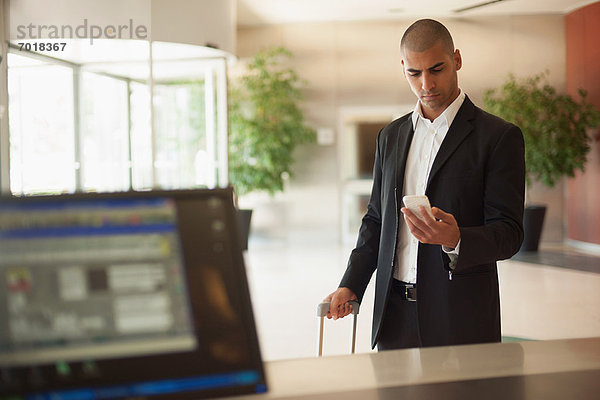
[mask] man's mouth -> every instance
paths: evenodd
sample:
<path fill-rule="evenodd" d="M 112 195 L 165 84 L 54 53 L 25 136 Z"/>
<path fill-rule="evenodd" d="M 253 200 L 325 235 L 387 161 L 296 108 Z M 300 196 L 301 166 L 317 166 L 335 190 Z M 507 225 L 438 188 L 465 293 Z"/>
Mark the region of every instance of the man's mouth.
<path fill-rule="evenodd" d="M 438 94 L 425 94 L 421 96 L 421 99 L 429 101 L 434 99 L 440 95 Z"/>

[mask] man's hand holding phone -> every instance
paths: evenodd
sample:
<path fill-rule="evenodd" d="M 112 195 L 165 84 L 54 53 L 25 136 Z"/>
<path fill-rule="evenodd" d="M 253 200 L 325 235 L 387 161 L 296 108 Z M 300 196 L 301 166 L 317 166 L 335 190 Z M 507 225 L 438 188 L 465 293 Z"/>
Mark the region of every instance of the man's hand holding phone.
<path fill-rule="evenodd" d="M 431 216 L 429 217 L 434 218 L 428 197 L 424 195 L 408 195 L 403 197 L 403 202 L 408 209 L 420 219 L 424 221 L 426 220 L 426 215 Z M 423 210 L 420 209 L 423 207 Z"/>
<path fill-rule="evenodd" d="M 457 223 L 453 215 L 445 212 L 436 207 L 431 208 L 427 196 L 423 195 L 411 195 L 402 197 L 405 205 L 401 210 L 404 215 L 406 223 L 414 237 L 422 243 L 429 244 L 437 244 L 442 245 L 448 248 L 455 248 L 460 239 L 460 231 Z"/>

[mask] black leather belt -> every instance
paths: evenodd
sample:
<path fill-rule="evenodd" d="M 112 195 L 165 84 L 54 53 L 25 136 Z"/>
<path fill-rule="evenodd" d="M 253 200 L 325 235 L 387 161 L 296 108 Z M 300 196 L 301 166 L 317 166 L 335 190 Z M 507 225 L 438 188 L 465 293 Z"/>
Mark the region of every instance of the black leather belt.
<path fill-rule="evenodd" d="M 412 302 L 417 301 L 417 289 L 416 284 L 403 282 L 393 278 L 393 290 L 400 295 L 403 300 L 411 301 Z"/>

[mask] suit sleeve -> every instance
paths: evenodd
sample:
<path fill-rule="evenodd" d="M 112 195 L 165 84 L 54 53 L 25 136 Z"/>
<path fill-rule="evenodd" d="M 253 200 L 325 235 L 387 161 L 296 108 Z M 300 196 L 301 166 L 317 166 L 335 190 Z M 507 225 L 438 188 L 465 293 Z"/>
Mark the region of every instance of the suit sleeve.
<path fill-rule="evenodd" d="M 511 124 L 507 126 L 491 152 L 486 168 L 483 202 L 484 226 L 461 227 L 461 249 L 453 269 L 459 271 L 475 266 L 509 258 L 515 254 L 519 249 L 523 240 L 523 228 L 522 224 L 524 203 L 525 175 L 524 146 L 523 136 L 519 128 Z"/>
<path fill-rule="evenodd" d="M 381 218 L 381 195 L 382 169 L 382 131 L 378 135 L 373 172 L 373 184 L 371 194 L 366 213 L 362 219 L 356 246 L 351 253 L 345 273 L 340 283 L 339 287 L 346 287 L 351 289 L 357 296 L 360 303 L 377 264 L 382 221 Z"/>

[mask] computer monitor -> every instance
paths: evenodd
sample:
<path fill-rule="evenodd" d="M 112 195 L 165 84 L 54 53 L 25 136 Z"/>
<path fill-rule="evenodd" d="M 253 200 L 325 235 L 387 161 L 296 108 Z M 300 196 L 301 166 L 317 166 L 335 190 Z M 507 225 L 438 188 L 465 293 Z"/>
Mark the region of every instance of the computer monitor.
<path fill-rule="evenodd" d="M 236 218 L 230 189 L 160 192 L 139 192 L 0 198 L 0 399 L 88 400 L 125 398 L 192 399 L 267 391 L 241 250 L 238 239 Z"/>

